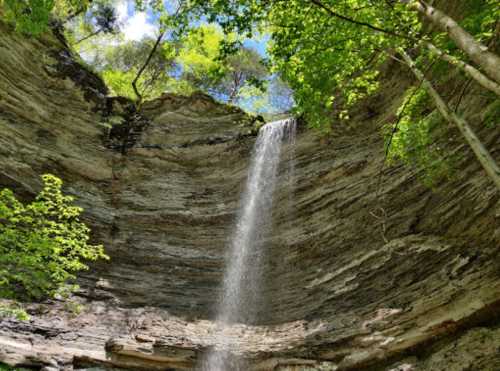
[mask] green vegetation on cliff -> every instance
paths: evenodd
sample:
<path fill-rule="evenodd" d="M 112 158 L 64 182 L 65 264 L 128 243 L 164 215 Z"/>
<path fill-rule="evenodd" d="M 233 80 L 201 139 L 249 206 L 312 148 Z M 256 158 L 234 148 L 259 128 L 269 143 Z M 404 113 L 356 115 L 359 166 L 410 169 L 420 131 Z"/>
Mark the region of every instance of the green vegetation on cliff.
<path fill-rule="evenodd" d="M 78 219 L 82 209 L 73 205 L 73 198 L 62 193 L 61 188 L 62 184 L 61 180 L 51 175 L 43 175 L 44 187 L 33 202 L 25 205 L 16 198 L 11 190 L 7 189 L 0 191 L 0 297 L 16 299 L 39 299 L 67 293 L 75 287 L 69 284 L 75 277 L 74 272 L 89 268 L 84 262 L 107 258 L 101 245 L 89 244 L 89 228 Z"/>

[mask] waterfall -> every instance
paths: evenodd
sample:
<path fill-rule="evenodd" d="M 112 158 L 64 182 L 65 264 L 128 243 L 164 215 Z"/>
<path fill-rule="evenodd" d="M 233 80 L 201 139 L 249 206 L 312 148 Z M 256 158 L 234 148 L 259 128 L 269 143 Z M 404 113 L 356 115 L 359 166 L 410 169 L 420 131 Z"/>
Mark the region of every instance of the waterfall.
<path fill-rule="evenodd" d="M 255 324 L 258 319 L 257 314 L 259 308 L 261 280 L 261 269 L 265 248 L 264 243 L 269 232 L 273 201 L 273 196 L 277 181 L 283 142 L 294 145 L 296 123 L 293 118 L 268 123 L 261 128 L 254 146 L 252 158 L 245 189 L 241 198 L 237 220 L 232 236 L 227 257 L 221 297 L 217 309 L 217 315 L 216 319 L 218 330 L 215 335 L 218 343 L 224 348 L 225 341 L 223 328 L 236 323 Z M 245 369 L 233 363 L 229 353 L 219 350 L 213 350 L 203 362 L 202 371 L 217 371 Z M 287 177 L 290 182 L 293 167 L 289 164 Z"/>

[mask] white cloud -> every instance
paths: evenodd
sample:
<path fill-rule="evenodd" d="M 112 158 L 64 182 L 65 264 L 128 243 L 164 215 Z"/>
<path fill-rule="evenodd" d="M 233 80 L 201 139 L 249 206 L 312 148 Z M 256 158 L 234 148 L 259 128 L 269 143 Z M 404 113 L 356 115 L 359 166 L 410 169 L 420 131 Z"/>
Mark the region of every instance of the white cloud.
<path fill-rule="evenodd" d="M 118 17 L 118 19 L 120 23 L 124 23 L 127 21 L 128 17 L 128 5 L 129 1 L 127 0 L 119 0 L 116 5 L 116 10 Z"/>
<path fill-rule="evenodd" d="M 152 24 L 148 22 L 146 12 L 137 12 L 133 9 L 134 7 L 130 0 L 118 0 L 116 6 L 116 10 L 123 34 L 125 40 L 131 40 L 138 41 L 145 37 L 154 37 L 155 35 L 156 27 Z M 132 11 L 128 12 L 130 8 Z"/>
<path fill-rule="evenodd" d="M 128 18 L 122 30 L 125 39 L 138 41 L 147 36 L 154 37 L 156 29 L 156 27 L 150 23 L 148 23 L 146 13 L 142 12 L 136 12 L 133 16 Z"/>

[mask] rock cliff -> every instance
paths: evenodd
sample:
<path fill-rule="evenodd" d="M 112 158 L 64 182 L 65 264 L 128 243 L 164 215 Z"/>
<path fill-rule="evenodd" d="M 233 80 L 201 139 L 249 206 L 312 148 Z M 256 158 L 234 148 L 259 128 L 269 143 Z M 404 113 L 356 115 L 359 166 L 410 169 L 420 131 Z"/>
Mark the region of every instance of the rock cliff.
<path fill-rule="evenodd" d="M 222 275 L 223 259 L 255 136 L 256 122 L 235 107 L 223 106 L 204 94 L 182 97 L 167 94 L 136 109 L 125 99 L 108 97 L 105 85 L 90 71 L 75 61 L 61 39 L 49 34 L 36 40 L 26 39 L 0 23 L 0 186 L 13 188 L 19 196 L 29 200 L 40 188 L 39 174 L 50 172 L 65 180 L 65 191 L 75 196 L 85 211 L 84 220 L 92 227 L 94 240 L 104 244 L 111 261 L 94 265 L 78 279 L 82 288 L 72 302 L 82 306 L 80 314 L 61 301 L 28 304 L 31 320 L 26 322 L 8 319 L 0 320 L 0 362 L 56 370 L 80 369 L 96 365 L 142 370 L 192 369 L 205 351 L 214 346 L 212 313 Z M 380 127 L 395 111 L 410 77 L 393 65 L 393 71 L 378 95 L 361 104 L 349 124 L 325 140 L 301 126 L 294 152 L 296 185 L 292 194 L 287 186 L 279 190 L 273 217 L 273 232 L 268 244 L 259 324 L 228 328 L 232 351 L 249 360 L 249 370 L 500 370 L 500 196 L 465 145 L 457 149 L 464 153 L 456 180 L 438 184 L 432 191 L 422 185 L 414 170 L 395 165 L 383 167 L 384 156 Z M 466 112 L 496 159 L 500 160 L 500 130 L 481 129 L 482 109 L 487 99 L 478 93 L 465 97 Z"/>

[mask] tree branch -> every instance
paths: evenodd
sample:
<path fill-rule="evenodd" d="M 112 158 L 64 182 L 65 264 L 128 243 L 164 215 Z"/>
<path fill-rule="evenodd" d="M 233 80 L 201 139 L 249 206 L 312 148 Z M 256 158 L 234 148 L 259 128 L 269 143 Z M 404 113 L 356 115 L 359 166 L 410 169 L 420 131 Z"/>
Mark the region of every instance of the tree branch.
<path fill-rule="evenodd" d="M 446 53 L 429 42 L 426 42 L 425 44 L 429 50 L 438 56 L 442 59 L 448 62 L 453 65 L 457 66 L 482 86 L 500 96 L 500 85 L 494 81 L 490 79 L 476 68 L 472 66 L 453 56 Z"/>
<path fill-rule="evenodd" d="M 380 28 L 371 24 L 353 19 L 341 14 L 336 12 L 324 4 L 319 0 L 308 0 L 320 8 L 324 10 L 332 16 L 347 22 L 368 28 L 378 32 L 384 33 L 392 36 L 409 40 L 414 40 L 408 36 L 399 34 L 393 31 Z"/>
<path fill-rule="evenodd" d="M 450 38 L 454 41 L 459 48 L 463 51 L 476 63 L 483 68 L 488 75 L 500 85 L 500 57 L 493 53 L 488 51 L 488 47 L 479 42 L 453 19 L 444 13 L 421 0 L 414 0 L 410 2 L 409 7 L 416 10 L 425 16 L 427 19 L 447 33 Z"/>
<path fill-rule="evenodd" d="M 448 108 L 446 104 L 439 94 L 425 77 L 421 71 L 417 67 L 409 55 L 401 48 L 399 51 L 405 62 L 417 78 L 421 81 L 422 85 L 433 99 L 438 110 L 447 121 L 456 125 L 473 151 L 483 168 L 499 190 L 500 190 L 500 169 L 488 151 L 473 131 L 465 119 L 459 116 Z"/>
<path fill-rule="evenodd" d="M 158 36 L 155 43 L 148 56 L 145 62 L 139 70 L 137 74 L 132 83 L 133 90 L 136 95 L 138 99 L 139 104 L 140 104 L 142 100 L 142 96 L 139 92 L 137 87 L 137 83 L 142 74 L 147 67 L 151 61 L 157 49 L 160 44 L 162 39 L 165 34 L 165 31 L 162 31 Z"/>
<path fill-rule="evenodd" d="M 94 36 L 95 36 L 103 31 L 103 29 L 101 28 L 96 31 L 90 34 L 75 42 L 75 46 L 76 45 Z"/>

